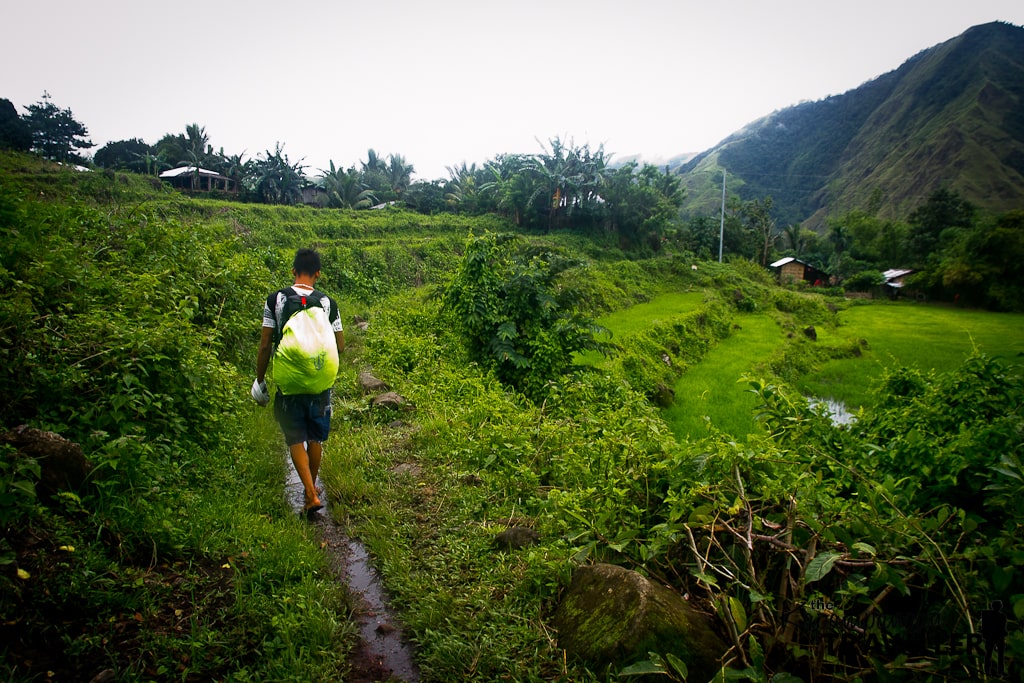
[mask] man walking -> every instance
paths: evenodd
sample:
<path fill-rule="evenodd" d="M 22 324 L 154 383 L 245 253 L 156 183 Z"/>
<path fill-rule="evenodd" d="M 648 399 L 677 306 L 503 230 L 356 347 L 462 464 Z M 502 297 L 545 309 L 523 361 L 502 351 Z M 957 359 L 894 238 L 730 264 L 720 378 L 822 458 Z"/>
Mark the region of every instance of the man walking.
<path fill-rule="evenodd" d="M 308 517 L 324 507 L 316 483 L 323 453 L 322 444 L 329 436 L 331 417 L 331 388 L 337 376 L 339 355 L 345 347 L 342 325 L 336 301 L 314 288 L 321 275 L 321 260 L 318 252 L 307 248 L 297 250 L 293 264 L 294 285 L 272 292 L 265 302 L 255 381 L 250 394 L 263 407 L 271 401 L 265 380 L 270 361 L 274 357 L 274 379 L 277 387 L 274 399 L 274 414 L 284 436 L 293 463 L 304 489 L 303 515 Z"/>

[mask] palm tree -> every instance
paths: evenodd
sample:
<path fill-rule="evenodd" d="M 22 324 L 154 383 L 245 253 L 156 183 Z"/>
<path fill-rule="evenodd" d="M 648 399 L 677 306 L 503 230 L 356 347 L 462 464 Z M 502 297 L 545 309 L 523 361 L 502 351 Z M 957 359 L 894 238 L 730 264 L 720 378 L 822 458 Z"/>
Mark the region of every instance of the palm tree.
<path fill-rule="evenodd" d="M 411 182 L 411 176 L 414 171 L 413 165 L 407 163 L 401 155 L 393 154 L 389 156 L 389 163 L 387 167 L 387 174 L 390 188 L 396 197 L 400 197 L 408 188 Z"/>
<path fill-rule="evenodd" d="M 446 185 L 445 200 L 448 205 L 470 213 L 476 210 L 479 198 L 479 189 L 477 181 L 477 167 L 475 163 L 467 166 L 464 160 L 460 166 L 446 168 L 451 178 Z"/>
<path fill-rule="evenodd" d="M 578 181 L 582 179 L 578 174 L 579 169 L 577 153 L 572 149 L 566 150 L 564 143 L 557 137 L 550 141 L 551 149 L 550 153 L 536 155 L 527 162 L 526 169 L 534 178 L 535 188 L 530 200 L 531 205 L 538 204 L 546 209 L 548 231 L 555 226 L 556 218 L 559 213 L 569 213 L 575 204 Z"/>
<path fill-rule="evenodd" d="M 741 213 L 749 230 L 758 237 L 758 249 L 762 266 L 767 266 L 768 259 L 778 235 L 775 219 L 771 215 L 773 204 L 773 198 L 769 196 L 761 200 L 752 200 L 744 203 L 741 209 Z"/>
<path fill-rule="evenodd" d="M 806 242 L 801 235 L 802 229 L 800 225 L 794 223 L 784 227 L 783 232 L 790 247 L 798 258 L 801 256 L 806 245 Z"/>
<path fill-rule="evenodd" d="M 336 208 L 365 209 L 373 206 L 376 202 L 376 198 L 372 190 L 366 187 L 362 180 L 362 174 L 353 166 L 346 171 L 336 167 L 332 160 L 328 171 L 320 170 L 324 174 L 319 183 L 328 194 L 328 206 Z"/>
<path fill-rule="evenodd" d="M 379 195 L 385 195 L 390 191 L 389 174 L 388 164 L 372 148 L 368 150 L 368 156 L 367 161 L 362 163 L 362 171 L 361 173 L 362 183 Z"/>
<path fill-rule="evenodd" d="M 234 182 L 234 187 L 237 189 L 242 187 L 246 178 L 251 172 L 252 161 L 243 161 L 245 153 L 226 156 L 221 153 L 221 172 Z"/>
<path fill-rule="evenodd" d="M 132 153 L 144 166 L 146 175 L 159 175 L 160 171 L 171 166 L 166 162 L 164 153 L 162 150 L 158 152 L 154 153 L 154 148 L 141 153 Z"/>
<path fill-rule="evenodd" d="M 185 138 L 187 158 L 179 163 L 185 163 L 193 167 L 192 184 L 192 190 L 199 190 L 200 168 L 205 162 L 207 155 L 208 137 L 204 128 L 194 123 L 186 125 L 186 134 Z"/>
<path fill-rule="evenodd" d="M 522 225 L 533 189 L 530 178 L 526 170 L 527 157 L 520 155 L 499 155 L 496 159 L 486 164 L 482 174 L 488 179 L 480 185 L 480 194 L 492 198 L 498 211 L 506 215 L 510 215 L 515 225 Z"/>

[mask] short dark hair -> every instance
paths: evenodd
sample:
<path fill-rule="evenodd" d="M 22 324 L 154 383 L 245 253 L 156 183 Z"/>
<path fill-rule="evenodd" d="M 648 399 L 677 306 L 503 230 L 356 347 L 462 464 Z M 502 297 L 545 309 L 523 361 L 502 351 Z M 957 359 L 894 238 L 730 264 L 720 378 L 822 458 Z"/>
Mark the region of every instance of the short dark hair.
<path fill-rule="evenodd" d="M 313 275 L 321 270 L 321 260 L 318 252 L 309 248 L 300 248 L 296 253 L 293 263 L 293 270 L 300 275 Z"/>

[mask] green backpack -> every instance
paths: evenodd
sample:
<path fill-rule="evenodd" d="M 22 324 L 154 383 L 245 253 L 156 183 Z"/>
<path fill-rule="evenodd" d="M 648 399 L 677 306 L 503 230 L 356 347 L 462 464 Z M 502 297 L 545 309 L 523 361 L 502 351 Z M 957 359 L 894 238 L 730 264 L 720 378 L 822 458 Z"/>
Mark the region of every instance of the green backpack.
<path fill-rule="evenodd" d="M 273 379 L 283 395 L 308 394 L 318 394 L 333 387 L 339 368 L 339 357 L 335 334 L 330 321 L 329 301 L 325 295 L 315 290 L 306 296 L 292 290 L 287 296 L 281 317 L 285 324 L 278 326 L 279 332 L 274 356 Z"/>

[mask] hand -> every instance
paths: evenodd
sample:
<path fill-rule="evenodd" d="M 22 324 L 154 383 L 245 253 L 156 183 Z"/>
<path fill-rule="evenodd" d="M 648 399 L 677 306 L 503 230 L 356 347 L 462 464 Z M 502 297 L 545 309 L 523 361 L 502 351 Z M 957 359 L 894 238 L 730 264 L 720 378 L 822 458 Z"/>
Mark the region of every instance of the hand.
<path fill-rule="evenodd" d="M 264 407 L 268 405 L 270 401 L 270 397 L 267 385 L 265 380 L 263 381 L 255 379 L 250 392 L 253 399 L 259 406 Z"/>

